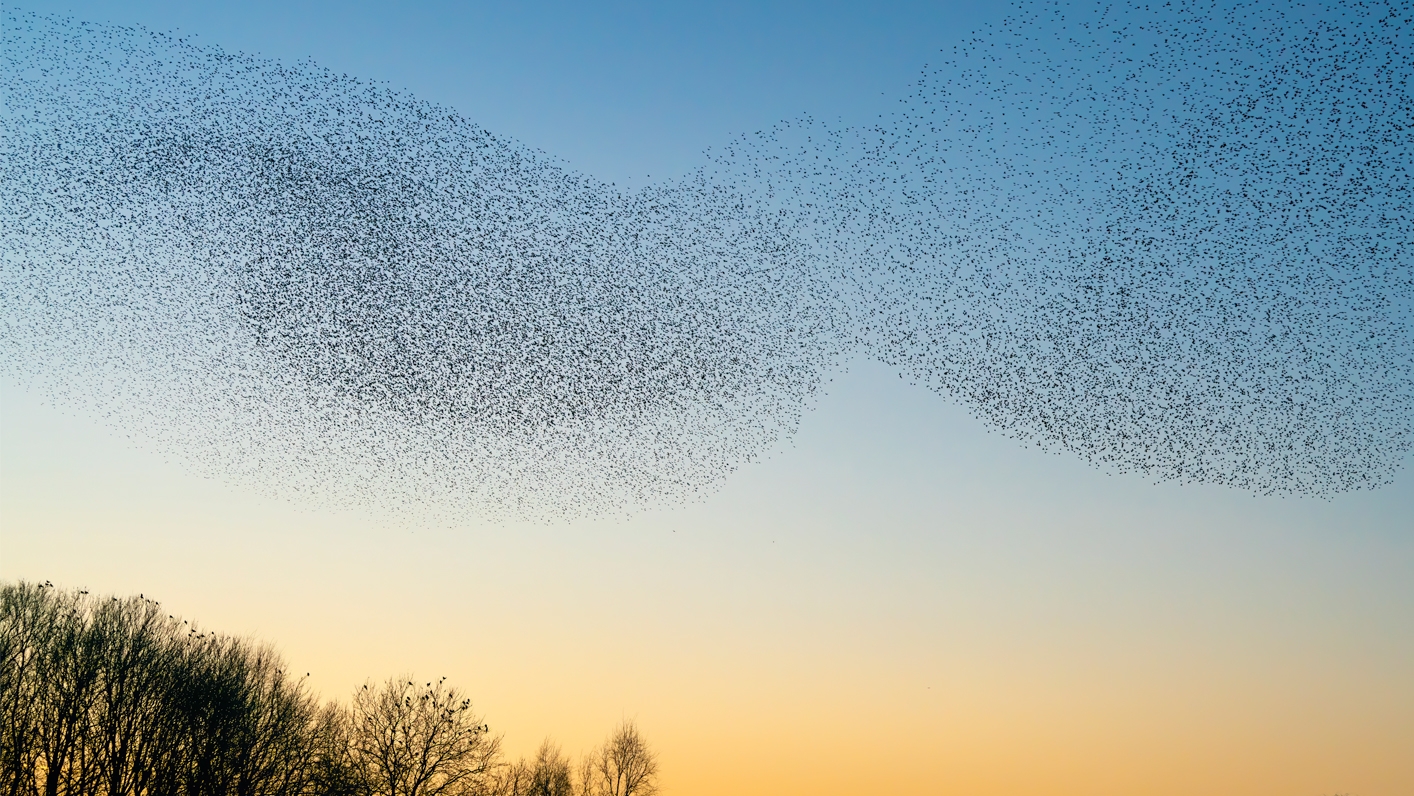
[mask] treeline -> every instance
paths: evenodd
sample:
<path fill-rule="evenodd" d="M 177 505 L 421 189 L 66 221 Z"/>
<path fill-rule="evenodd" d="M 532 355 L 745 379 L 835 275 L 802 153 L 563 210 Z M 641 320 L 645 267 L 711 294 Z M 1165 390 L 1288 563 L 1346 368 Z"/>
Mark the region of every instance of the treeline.
<path fill-rule="evenodd" d="M 533 760 L 504 760 L 500 738 L 473 712 L 470 700 L 443 680 L 428 682 L 405 677 L 364 685 L 347 702 L 322 704 L 307 688 L 305 678 L 291 674 L 271 647 L 201 630 L 143 596 L 121 599 L 23 582 L 0 587 L 0 796 L 652 796 L 658 789 L 656 758 L 631 721 L 623 724 L 602 745 L 575 764 L 548 740 Z"/>

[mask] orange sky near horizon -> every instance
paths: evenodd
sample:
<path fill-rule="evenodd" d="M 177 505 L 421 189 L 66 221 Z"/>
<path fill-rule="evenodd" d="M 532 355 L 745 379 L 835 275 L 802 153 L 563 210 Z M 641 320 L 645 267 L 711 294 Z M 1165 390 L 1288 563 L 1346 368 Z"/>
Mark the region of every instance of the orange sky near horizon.
<path fill-rule="evenodd" d="M 791 448 L 730 478 L 721 493 L 696 506 L 650 511 L 629 519 L 534 526 L 397 527 L 368 514 L 313 512 L 261 499 L 185 474 L 7 386 L 0 435 L 0 575 L 123 594 L 143 592 L 206 626 L 274 642 L 324 696 L 341 697 L 368 677 L 444 675 L 467 691 L 513 755 L 528 754 L 549 734 L 574 755 L 594 745 L 620 718 L 634 717 L 661 754 L 664 794 L 1075 794 L 1400 794 L 1414 792 L 1414 603 L 1408 477 L 1382 491 L 1321 500 L 1255 498 L 1214 488 L 1145 484 L 989 435 L 961 411 L 866 364 L 839 379 Z"/>
<path fill-rule="evenodd" d="M 192 475 L 90 419 L 48 406 L 35 394 L 0 379 L 0 577 L 149 597 L 208 628 L 273 643 L 323 698 L 344 698 L 367 679 L 443 676 L 467 693 L 512 757 L 532 754 L 547 735 L 576 757 L 630 717 L 661 756 L 662 796 L 1410 796 L 1414 790 L 1414 459 L 1384 488 L 1323 499 L 1275 497 L 1119 475 L 991 433 L 964 409 L 876 363 L 855 361 L 835 377 L 792 441 L 734 473 L 700 503 L 644 510 L 626 519 L 587 519 L 546 525 L 465 521 L 451 528 L 370 509 L 310 510 Z M 170 0 L 27 0 L 25 10 L 153 28 L 291 64 L 304 60 L 451 108 L 476 124 L 628 191 L 685 174 L 704 163 L 703 150 L 803 113 L 849 126 L 872 124 L 916 88 L 920 70 L 1014 7 L 982 0 L 839 2 L 366 3 L 305 0 L 187 3 Z"/>

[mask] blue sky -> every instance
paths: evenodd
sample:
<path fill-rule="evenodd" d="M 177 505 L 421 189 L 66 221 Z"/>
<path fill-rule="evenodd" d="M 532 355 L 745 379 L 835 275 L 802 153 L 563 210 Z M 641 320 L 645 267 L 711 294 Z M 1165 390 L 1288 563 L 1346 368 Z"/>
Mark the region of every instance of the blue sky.
<path fill-rule="evenodd" d="M 192 476 L 90 419 L 51 407 L 11 383 L 0 387 L 0 575 L 122 593 L 146 592 L 216 628 L 270 638 L 329 697 L 403 669 L 446 675 L 469 690 L 513 751 L 530 751 L 550 732 L 576 753 L 627 714 L 661 747 L 671 793 L 853 792 L 884 782 L 896 793 L 1390 793 L 1414 789 L 1414 684 L 1414 479 L 1407 468 L 1386 488 L 1327 499 L 1259 497 L 1214 486 L 1184 486 L 1102 473 L 1069 454 L 1043 453 L 986 430 L 962 409 L 871 362 L 856 361 L 836 376 L 794 441 L 730 477 L 721 491 L 698 504 L 649 510 L 626 520 L 408 528 L 372 511 L 310 511 Z M 804 112 L 853 124 L 889 111 L 938 52 L 1005 10 L 992 4 L 664 4 L 30 3 L 24 9 L 196 34 L 200 41 L 288 61 L 301 59 L 405 89 L 618 185 L 643 185 L 693 169 L 705 148 Z M 866 741 L 835 731 L 841 721 L 871 728 Z"/>
<path fill-rule="evenodd" d="M 288 61 L 311 57 L 322 66 L 406 89 L 421 98 L 455 107 L 488 129 L 560 157 L 578 169 L 622 185 L 679 174 L 700 163 L 701 151 L 726 139 L 802 113 L 857 122 L 888 111 L 943 45 L 1000 16 L 1004 7 L 983 3 L 505 3 L 388 3 L 255 2 L 237 3 L 23 3 L 23 9 L 195 34 L 199 41 Z"/>

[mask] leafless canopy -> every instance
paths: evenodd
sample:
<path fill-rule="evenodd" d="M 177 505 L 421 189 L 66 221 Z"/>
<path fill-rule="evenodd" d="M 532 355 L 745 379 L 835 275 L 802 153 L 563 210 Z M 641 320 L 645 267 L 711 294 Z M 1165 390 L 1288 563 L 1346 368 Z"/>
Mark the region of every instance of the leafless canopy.
<path fill-rule="evenodd" d="M 611 735 L 603 746 L 588 756 L 583 767 L 585 793 L 589 796 L 652 796 L 658 792 L 658 769 L 656 755 L 642 737 L 633 721 L 629 720 L 621 724 Z"/>
<path fill-rule="evenodd" d="M 330 703 L 321 709 L 300 678 L 288 675 L 280 657 L 268 646 L 200 630 L 141 595 L 123 599 L 23 582 L 0 585 L 0 796 L 530 796 L 650 796 L 657 791 L 655 758 L 632 723 L 624 724 L 575 768 L 557 744 L 546 739 L 533 760 L 508 764 L 500 758 L 501 741 L 473 711 L 470 699 L 442 680 L 420 683 L 411 675 L 363 686 L 347 704 Z"/>
<path fill-rule="evenodd" d="M 0 794 L 7 796 L 165 796 L 235 794 L 243 796 L 303 796 L 313 785 L 311 764 L 319 755 L 311 728 L 318 709 L 301 681 L 285 676 L 281 660 L 271 649 L 230 637 L 206 633 L 167 613 L 148 598 L 98 598 L 83 592 L 62 592 L 47 584 L 0 585 Z"/>
<path fill-rule="evenodd" d="M 488 727 L 471 711 L 471 702 L 456 689 L 446 685 L 445 678 L 419 685 L 409 677 L 391 679 L 380 686 L 366 685 L 354 696 L 349 722 L 350 742 L 348 748 L 352 767 L 368 794 L 379 796 L 457 796 L 487 792 L 499 750 L 499 739 L 491 736 Z"/>

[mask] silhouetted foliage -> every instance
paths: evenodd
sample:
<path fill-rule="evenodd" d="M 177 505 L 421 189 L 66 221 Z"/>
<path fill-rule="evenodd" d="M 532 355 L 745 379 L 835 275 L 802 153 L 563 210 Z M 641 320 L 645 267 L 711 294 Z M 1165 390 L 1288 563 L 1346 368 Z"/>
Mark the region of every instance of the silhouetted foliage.
<path fill-rule="evenodd" d="M 203 632 L 143 596 L 122 599 L 24 582 L 0 585 L 0 796 L 481 796 L 575 796 L 576 791 L 594 796 L 650 796 L 655 788 L 656 764 L 631 723 L 621 727 L 599 751 L 582 761 L 578 784 L 569 759 L 547 739 L 534 761 L 508 764 L 500 759 L 500 740 L 473 711 L 470 700 L 442 679 L 419 686 L 410 675 L 362 687 L 346 707 L 333 703 L 321 707 L 300 678 L 291 677 L 273 648 L 230 636 Z"/>

